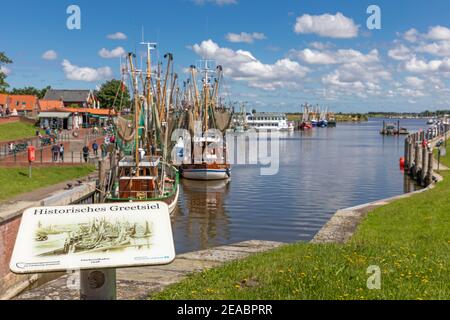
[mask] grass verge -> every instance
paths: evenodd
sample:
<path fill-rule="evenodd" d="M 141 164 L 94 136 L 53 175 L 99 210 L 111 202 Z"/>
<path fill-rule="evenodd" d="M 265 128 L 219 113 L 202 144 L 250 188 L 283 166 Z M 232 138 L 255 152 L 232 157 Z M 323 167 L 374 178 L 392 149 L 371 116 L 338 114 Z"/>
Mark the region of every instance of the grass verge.
<path fill-rule="evenodd" d="M 28 176 L 28 168 L 0 168 L 0 202 L 20 194 L 30 192 L 37 189 L 49 186 L 73 179 L 84 177 L 95 171 L 95 166 L 77 166 L 75 167 L 57 167 L 35 168 L 32 169 L 32 180 Z"/>
<path fill-rule="evenodd" d="M 317 245 L 302 243 L 287 246 L 272 252 L 261 254 L 192 276 L 185 280 L 152 297 L 157 300 L 175 300 L 179 299 L 198 300 L 221 299 L 241 300 L 364 300 L 369 299 L 395 300 L 450 299 L 450 287 L 447 282 L 450 277 L 450 202 L 448 197 L 450 190 L 450 173 L 443 172 L 444 181 L 438 184 L 433 190 L 394 202 L 371 212 L 361 225 L 350 243 L 343 245 Z M 370 275 L 367 269 L 371 266 L 378 266 L 381 270 L 381 290 L 369 290 L 367 284 Z"/>
<path fill-rule="evenodd" d="M 0 142 L 5 141 L 11 141 L 34 137 L 38 128 L 31 124 L 20 122 L 16 122 L 12 123 L 0 124 Z"/>

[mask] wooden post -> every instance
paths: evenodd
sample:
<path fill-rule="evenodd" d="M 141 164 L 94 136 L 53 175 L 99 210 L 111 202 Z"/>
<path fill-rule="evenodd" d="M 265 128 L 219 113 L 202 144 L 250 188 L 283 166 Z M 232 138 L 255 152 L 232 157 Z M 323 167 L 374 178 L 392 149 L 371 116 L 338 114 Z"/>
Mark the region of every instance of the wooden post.
<path fill-rule="evenodd" d="M 406 138 L 405 141 L 405 149 L 404 153 L 405 163 L 405 172 L 407 172 L 407 170 L 409 167 L 409 149 L 408 151 L 409 145 L 409 138 Z"/>
<path fill-rule="evenodd" d="M 431 184 L 432 184 L 433 180 L 434 171 L 433 169 L 433 165 L 434 157 L 433 152 L 429 152 L 428 157 L 428 170 L 427 174 L 426 183 L 427 186 Z"/>
<path fill-rule="evenodd" d="M 97 270 L 81 271 L 80 296 L 81 300 L 98 300 L 96 301 L 117 300 L 116 285 L 116 269 L 103 269 L 101 270 Z"/>
<path fill-rule="evenodd" d="M 420 147 L 419 142 L 416 142 L 415 145 L 414 163 L 414 170 L 413 174 L 414 178 L 417 178 L 417 175 L 419 167 L 420 162 L 419 158 L 420 152 Z"/>
<path fill-rule="evenodd" d="M 427 147 L 423 147 L 422 150 L 422 174 L 421 179 L 420 179 L 422 184 L 425 185 L 426 178 L 428 173 L 428 168 L 427 164 L 428 158 L 428 152 Z"/>

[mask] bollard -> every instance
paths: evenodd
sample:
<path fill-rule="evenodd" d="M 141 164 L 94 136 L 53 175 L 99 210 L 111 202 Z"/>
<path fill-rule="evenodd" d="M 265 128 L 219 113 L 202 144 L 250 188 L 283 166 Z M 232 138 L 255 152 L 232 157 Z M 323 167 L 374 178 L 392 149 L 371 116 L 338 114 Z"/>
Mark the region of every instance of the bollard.
<path fill-rule="evenodd" d="M 105 301 L 110 300 L 117 300 L 116 283 L 116 269 L 102 269 L 100 270 L 93 270 L 81 271 L 80 278 L 80 299 L 83 300 Z"/>

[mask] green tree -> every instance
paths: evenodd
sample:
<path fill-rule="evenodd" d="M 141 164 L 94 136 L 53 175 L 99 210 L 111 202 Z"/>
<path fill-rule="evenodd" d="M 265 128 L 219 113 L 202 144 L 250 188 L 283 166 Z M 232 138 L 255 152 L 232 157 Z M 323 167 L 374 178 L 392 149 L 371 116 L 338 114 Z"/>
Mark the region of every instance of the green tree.
<path fill-rule="evenodd" d="M 36 96 L 39 98 L 37 99 L 42 99 L 45 95 L 45 93 L 52 87 L 48 86 L 46 88 L 40 89 L 35 88 L 30 86 L 31 87 L 19 88 L 15 88 L 10 91 L 11 94 L 16 95 L 31 95 Z"/>
<path fill-rule="evenodd" d="M 3 71 L 2 67 L 7 64 L 11 64 L 12 62 L 5 54 L 4 52 L 0 52 L 0 92 L 5 92 L 9 85 L 6 81 L 6 77 L 7 77 L 6 73 Z"/>
<path fill-rule="evenodd" d="M 129 91 L 126 85 L 122 84 L 122 81 L 113 79 L 113 80 L 105 82 L 101 87 L 99 91 L 95 93 L 100 103 L 101 108 L 107 109 L 113 107 L 117 108 L 121 108 L 126 107 L 130 105 L 130 96 Z"/>

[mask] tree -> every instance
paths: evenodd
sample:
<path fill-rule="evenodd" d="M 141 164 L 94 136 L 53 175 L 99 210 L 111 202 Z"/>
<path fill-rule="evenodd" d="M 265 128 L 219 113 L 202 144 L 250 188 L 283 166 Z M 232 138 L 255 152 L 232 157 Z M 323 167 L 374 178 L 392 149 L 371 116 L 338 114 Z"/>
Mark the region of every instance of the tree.
<path fill-rule="evenodd" d="M 38 89 L 33 87 L 17 88 L 12 89 L 10 92 L 11 94 L 16 95 L 32 95 L 38 97 L 38 99 L 43 99 L 43 96 L 44 98 L 46 92 L 52 87 L 48 86 L 47 87 L 42 89 Z"/>
<path fill-rule="evenodd" d="M 130 96 L 129 91 L 126 85 L 122 81 L 113 79 L 113 80 L 105 82 L 101 87 L 99 91 L 96 93 L 96 97 L 97 97 L 100 103 L 101 108 L 109 109 L 113 107 L 118 108 L 128 107 L 130 104 Z"/>
<path fill-rule="evenodd" d="M 7 76 L 2 67 L 7 64 L 11 64 L 12 62 L 5 54 L 4 52 L 0 52 L 0 92 L 5 92 L 6 88 L 10 87 L 9 86 L 9 84 L 5 81 Z"/>

